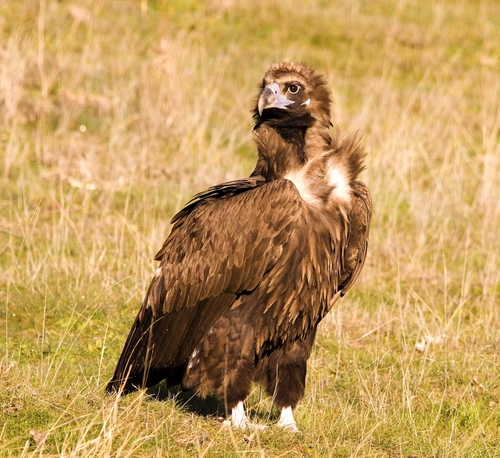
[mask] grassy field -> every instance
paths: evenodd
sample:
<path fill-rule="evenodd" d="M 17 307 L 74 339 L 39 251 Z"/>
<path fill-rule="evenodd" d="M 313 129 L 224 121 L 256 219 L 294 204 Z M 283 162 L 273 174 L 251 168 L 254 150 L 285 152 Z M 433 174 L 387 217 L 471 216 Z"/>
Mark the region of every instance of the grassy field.
<path fill-rule="evenodd" d="M 500 457 L 500 4 L 492 0 L 381 1 L 265 0 L 165 0 L 83 1 L 27 0 L 0 3 L 0 421 L 0 457 L 314 456 L 355 457 Z M 255 162 L 251 112 L 260 80 L 270 64 L 280 60 L 305 61 L 327 75 L 334 100 L 332 121 L 349 133 L 361 132 L 367 153 L 367 168 L 362 177 L 372 190 L 375 211 L 368 259 L 359 281 L 322 324 L 309 367 L 306 396 L 295 413 L 301 434 L 290 434 L 273 427 L 250 434 L 225 428 L 212 399 L 204 405 L 183 395 L 162 393 L 160 402 L 141 393 L 118 400 L 102 394 L 156 264 L 152 258 L 168 233 L 170 217 L 195 193 L 219 182 L 249 175 Z M 250 414 L 262 423 L 274 424 L 277 412 L 256 387 L 248 403 Z"/>

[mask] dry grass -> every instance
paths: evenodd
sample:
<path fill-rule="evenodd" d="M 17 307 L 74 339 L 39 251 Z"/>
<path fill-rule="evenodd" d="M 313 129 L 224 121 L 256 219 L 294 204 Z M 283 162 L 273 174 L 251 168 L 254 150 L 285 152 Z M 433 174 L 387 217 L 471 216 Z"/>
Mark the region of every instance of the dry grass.
<path fill-rule="evenodd" d="M 340 2 L 215 1 L 205 2 L 125 1 L 118 4 L 96 0 L 77 3 L 44 0 L 0 6 L 0 323 L 2 330 L 0 361 L 0 456 L 404 456 L 494 456 L 499 454 L 500 414 L 500 131 L 500 9 L 491 1 L 436 2 L 428 7 L 412 1 Z M 333 121 L 350 132 L 361 131 L 368 154 L 364 178 L 373 192 L 375 209 L 369 258 L 358 284 L 324 322 L 310 365 L 307 394 L 296 414 L 303 434 L 294 436 L 275 429 L 249 435 L 225 429 L 216 416 L 197 415 L 191 401 L 171 395 L 159 402 L 138 394 L 119 400 L 102 395 L 155 264 L 152 259 L 167 233 L 169 219 L 194 193 L 221 181 L 248 175 L 254 163 L 250 112 L 259 80 L 270 63 L 282 59 L 305 60 L 328 75 L 334 99 Z M 271 405 L 256 389 L 249 402 L 250 411 L 260 422 L 274 422 Z"/>

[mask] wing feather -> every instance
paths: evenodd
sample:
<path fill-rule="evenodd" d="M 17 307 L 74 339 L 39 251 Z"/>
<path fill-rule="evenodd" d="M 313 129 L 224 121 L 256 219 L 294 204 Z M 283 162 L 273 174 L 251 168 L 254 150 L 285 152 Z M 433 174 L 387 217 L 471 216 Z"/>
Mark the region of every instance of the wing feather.
<path fill-rule="evenodd" d="M 337 300 L 351 288 L 361 271 L 366 257 L 368 238 L 368 232 L 372 211 L 369 191 L 362 183 L 354 181 L 352 185 L 352 197 L 351 204 L 346 214 L 346 220 L 335 217 L 329 220 L 314 208 L 305 206 L 300 220 L 295 223 L 295 229 L 287 244 L 283 246 L 283 252 L 273 269 L 272 275 L 266 276 L 253 295 L 243 298 L 240 306 L 239 317 L 242 323 L 251 323 L 256 333 L 255 349 L 259 355 L 288 341 L 303 339 L 311 329 L 316 327 Z"/>
<path fill-rule="evenodd" d="M 294 229 L 296 221 L 300 218 L 302 205 L 297 189 L 287 179 L 265 183 L 257 177 L 217 186 L 200 195 L 173 219 L 174 228 L 156 257 L 160 262 L 160 271 L 153 279 L 121 354 L 113 378 L 107 387 L 107 391 L 128 391 L 153 385 L 170 376 L 175 381 L 178 374 L 171 372 L 182 366 L 213 324 L 232 304 L 241 293 L 252 290 L 258 285 L 265 273 L 275 264 Z"/>
<path fill-rule="evenodd" d="M 348 274 L 341 280 L 339 290 L 341 290 L 341 296 L 345 295 L 355 282 L 359 275 L 364 265 L 368 248 L 368 244 L 369 230 L 372 212 L 372 203 L 370 193 L 367 187 L 359 181 L 353 182 L 353 192 L 354 200 L 349 217 L 350 226 L 349 235 L 349 239 L 345 259 L 345 270 Z"/>

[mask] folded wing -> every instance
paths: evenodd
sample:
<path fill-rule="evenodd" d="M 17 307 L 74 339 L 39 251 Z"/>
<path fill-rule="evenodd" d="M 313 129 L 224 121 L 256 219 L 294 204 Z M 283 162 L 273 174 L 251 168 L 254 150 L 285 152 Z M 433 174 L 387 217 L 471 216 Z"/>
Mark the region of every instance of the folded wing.
<path fill-rule="evenodd" d="M 166 377 L 169 384 L 178 384 L 189 356 L 213 324 L 234 302 L 240 295 L 250 293 L 270 271 L 279 258 L 301 214 L 302 204 L 296 188 L 285 179 L 267 183 L 259 176 L 220 185 L 200 194 L 173 219 L 173 229 L 156 258 L 160 263 L 127 339 L 112 379 L 106 388 L 108 392 L 122 390 L 126 392 L 154 385 Z"/>

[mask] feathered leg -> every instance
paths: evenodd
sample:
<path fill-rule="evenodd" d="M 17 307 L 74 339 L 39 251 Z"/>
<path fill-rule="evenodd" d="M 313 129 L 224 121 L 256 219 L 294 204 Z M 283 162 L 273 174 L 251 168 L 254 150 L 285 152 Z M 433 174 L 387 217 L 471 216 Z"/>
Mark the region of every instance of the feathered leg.
<path fill-rule="evenodd" d="M 304 394 L 307 366 L 307 361 L 310 355 L 315 335 L 315 328 L 303 340 L 294 342 L 287 347 L 273 352 L 267 359 L 265 363 L 266 375 L 266 390 L 273 398 L 276 405 L 282 409 L 280 418 L 278 422 L 278 426 L 297 432 L 298 430 L 296 423 L 293 416 L 293 411 Z"/>
<path fill-rule="evenodd" d="M 249 394 L 255 370 L 255 360 L 253 330 L 249 325 L 243 328 L 238 318 L 238 314 L 231 310 L 218 320 L 192 354 L 189 360 L 182 384 L 185 389 L 194 389 L 204 396 L 215 389 L 220 400 L 225 405 L 227 412 L 231 414 L 231 421 L 225 422 L 236 428 L 243 429 L 256 428 L 262 430 L 263 426 L 251 423 L 246 415 L 243 403 Z"/>

